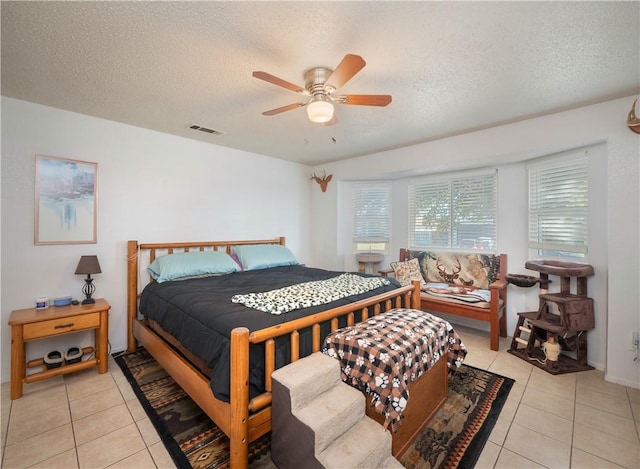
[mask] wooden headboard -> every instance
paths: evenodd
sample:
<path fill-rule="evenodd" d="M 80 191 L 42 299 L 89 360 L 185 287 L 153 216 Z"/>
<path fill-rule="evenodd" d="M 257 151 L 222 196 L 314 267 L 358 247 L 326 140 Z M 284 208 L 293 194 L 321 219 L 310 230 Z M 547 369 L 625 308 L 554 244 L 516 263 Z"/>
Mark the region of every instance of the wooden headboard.
<path fill-rule="evenodd" d="M 135 338 L 133 334 L 133 321 L 137 318 L 138 306 L 138 300 L 142 287 L 153 280 L 149 276 L 149 282 L 142 284 L 138 281 L 141 277 L 140 266 L 147 266 L 160 255 L 170 254 L 182 252 L 212 250 L 216 251 L 223 250 L 230 255 L 232 247 L 242 245 L 273 244 L 285 245 L 285 236 L 271 239 L 251 240 L 217 241 L 149 243 L 140 244 L 137 240 L 129 240 L 127 246 L 127 314 L 128 336 L 128 350 L 135 350 Z"/>

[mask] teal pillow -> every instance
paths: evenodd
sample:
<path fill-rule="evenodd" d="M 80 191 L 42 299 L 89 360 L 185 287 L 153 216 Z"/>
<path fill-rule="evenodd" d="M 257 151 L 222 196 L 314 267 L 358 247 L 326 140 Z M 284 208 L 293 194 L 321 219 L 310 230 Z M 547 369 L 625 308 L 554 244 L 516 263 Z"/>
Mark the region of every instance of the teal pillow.
<path fill-rule="evenodd" d="M 150 264 L 147 270 L 153 279 L 159 283 L 172 280 L 223 274 L 239 271 L 240 269 L 238 265 L 229 255 L 224 252 L 214 251 L 196 251 L 192 252 L 188 252 L 164 255 L 157 258 Z"/>
<path fill-rule="evenodd" d="M 243 245 L 233 247 L 232 252 L 237 256 L 241 263 L 244 270 L 254 270 L 280 266 L 295 265 L 299 264 L 292 252 L 286 246 L 273 244 L 267 244 L 263 245 Z"/>

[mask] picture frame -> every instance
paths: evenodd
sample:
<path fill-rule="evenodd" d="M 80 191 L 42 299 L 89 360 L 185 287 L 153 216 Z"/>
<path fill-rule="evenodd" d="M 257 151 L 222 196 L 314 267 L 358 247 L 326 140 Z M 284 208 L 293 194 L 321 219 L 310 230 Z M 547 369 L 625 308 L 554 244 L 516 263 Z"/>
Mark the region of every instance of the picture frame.
<path fill-rule="evenodd" d="M 82 244 L 95 244 L 97 240 L 97 163 L 40 155 L 35 156 L 35 245 Z"/>

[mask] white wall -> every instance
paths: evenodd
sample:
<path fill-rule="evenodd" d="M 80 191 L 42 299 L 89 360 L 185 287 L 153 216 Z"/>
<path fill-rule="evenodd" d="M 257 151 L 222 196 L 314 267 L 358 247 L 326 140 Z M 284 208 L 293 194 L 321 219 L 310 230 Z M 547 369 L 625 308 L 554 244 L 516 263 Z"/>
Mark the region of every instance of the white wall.
<path fill-rule="evenodd" d="M 95 275 L 96 297 L 105 297 L 111 305 L 109 337 L 113 352 L 126 347 L 126 241 L 132 239 L 147 242 L 166 241 L 248 239 L 286 236 L 288 245 L 302 262 L 310 263 L 309 222 L 310 192 L 316 185 L 308 180 L 309 168 L 303 165 L 182 138 L 12 99 L 2 97 L 2 177 L 1 312 L 1 380 L 9 380 L 10 354 L 10 330 L 7 324 L 11 310 L 31 307 L 38 296 L 56 297 L 69 295 L 82 298 L 83 277 L 74 275 L 80 255 L 97 253 L 103 273 Z M 34 246 L 34 158 L 36 154 L 98 162 L 97 215 L 98 244 L 43 246 Z M 80 333 L 61 338 L 34 342 L 27 346 L 27 359 L 36 358 L 57 347 L 65 347 L 75 340 L 86 346 L 92 342 L 89 334 Z"/>
<path fill-rule="evenodd" d="M 406 220 L 402 215 L 406 197 L 401 180 L 423 174 L 486 167 L 499 167 L 499 216 L 498 251 L 509 254 L 509 272 L 532 274 L 523 267 L 529 255 L 526 246 L 526 175 L 523 162 L 528 159 L 594 145 L 590 151 L 590 176 L 598 196 L 592 200 L 589 262 L 594 265 L 596 276 L 589 279 L 589 293 L 596 301 L 596 329 L 589 333 L 589 362 L 604 371 L 608 380 L 640 388 L 640 363 L 633 361 L 633 354 L 627 350 L 629 332 L 640 330 L 640 290 L 637 285 L 640 274 L 640 137 L 626 127 L 625 120 L 635 97 L 630 97 L 520 122 L 349 160 L 328 164 L 317 168 L 333 175 L 333 181 L 326 193 L 317 193 L 312 196 L 312 227 L 315 265 L 331 269 L 353 268 L 355 264 L 350 241 L 342 239 L 349 222 L 341 208 L 352 202 L 344 196 L 349 192 L 347 181 L 379 179 L 394 179 L 394 226 L 391 258 L 395 259 L 397 248 L 406 245 Z M 537 304 L 535 290 L 525 291 L 511 286 L 509 292 L 509 334 L 513 332 L 517 311 L 529 310 Z"/>
<path fill-rule="evenodd" d="M 350 245 L 340 237 L 351 221 L 340 218 L 341 207 L 352 202 L 344 196 L 346 181 L 370 179 L 398 179 L 431 172 L 497 166 L 505 177 L 500 179 L 500 189 L 516 195 L 519 183 L 525 185 L 522 160 L 601 142 L 606 154 L 600 176 L 606 177 L 606 194 L 599 202 L 602 213 L 600 221 L 606 230 L 603 252 L 606 267 L 596 266 L 596 277 L 589 282 L 590 295 L 600 295 L 598 282 L 605 288 L 606 305 L 598 304 L 598 324 L 589 336 L 590 360 L 598 367 L 606 369 L 606 379 L 640 388 L 640 363 L 634 363 L 625 343 L 630 331 L 640 330 L 640 138 L 624 125 L 633 98 L 619 100 L 323 166 L 315 169 L 334 175 L 326 193 L 308 179 L 309 167 L 10 99 L 2 98 L 2 185 L 1 304 L 2 319 L 0 342 L 2 382 L 9 380 L 9 332 L 7 322 L 11 310 L 30 306 L 37 296 L 81 295 L 82 277 L 73 275 L 80 254 L 98 254 L 103 273 L 95 276 L 96 296 L 106 297 L 113 306 L 110 319 L 110 339 L 114 352 L 125 347 L 126 240 L 135 239 L 147 242 L 172 240 L 260 238 L 283 235 L 302 263 L 334 269 L 355 267 Z M 98 162 L 98 243 L 94 245 L 33 246 L 34 182 L 34 154 L 40 154 Z M 498 232 L 499 250 L 509 254 L 509 272 L 524 272 L 526 224 L 516 222 L 507 233 Z M 536 297 L 510 288 L 510 334 L 516 311 L 530 306 Z M 499 220 L 512 218 L 527 197 L 523 195 L 499 200 Z M 28 345 L 28 360 L 69 342 L 43 341 Z M 394 239 L 394 249 L 404 245 L 403 239 Z M 399 211 L 394 210 L 394 227 L 398 222 Z M 91 341 L 83 336 L 81 346 Z"/>

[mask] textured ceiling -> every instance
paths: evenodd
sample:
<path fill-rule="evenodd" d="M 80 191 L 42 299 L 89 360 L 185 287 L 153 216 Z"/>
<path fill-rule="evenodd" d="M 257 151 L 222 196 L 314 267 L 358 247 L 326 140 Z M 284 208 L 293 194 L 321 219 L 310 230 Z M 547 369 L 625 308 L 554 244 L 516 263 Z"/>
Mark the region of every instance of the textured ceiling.
<path fill-rule="evenodd" d="M 616 98 L 640 94 L 640 2 L 167 2 L 1 2 L 2 95 L 172 134 L 312 165 L 381 151 Z M 265 118 L 260 112 L 300 101 L 298 94 L 251 77 L 254 70 L 263 70 L 295 84 L 304 85 L 303 72 L 316 65 L 334 68 L 347 53 L 360 54 L 368 64 L 339 91 L 351 94 L 392 94 L 393 102 L 387 107 L 337 105 L 335 126 L 309 123 L 304 108 Z M 225 132 L 218 136 L 187 129 L 193 123 Z"/>

